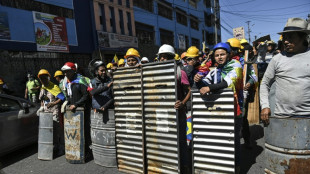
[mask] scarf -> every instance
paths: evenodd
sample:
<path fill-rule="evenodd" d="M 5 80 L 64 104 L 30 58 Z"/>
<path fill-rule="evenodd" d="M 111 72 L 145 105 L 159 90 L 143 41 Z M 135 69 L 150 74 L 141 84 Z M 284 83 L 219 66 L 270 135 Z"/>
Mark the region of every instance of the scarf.
<path fill-rule="evenodd" d="M 79 74 L 76 74 L 77 77 L 72 81 L 68 81 L 70 80 L 68 78 L 65 84 L 64 82 L 64 87 L 68 89 L 67 90 L 68 96 L 72 96 L 72 92 L 71 87 L 72 84 L 81 84 L 86 86 L 88 91 L 91 91 L 93 89 L 89 78 L 83 76 Z"/>
<path fill-rule="evenodd" d="M 47 86 L 42 85 L 42 89 L 44 89 L 51 93 L 52 95 L 62 100 L 63 101 L 65 100 L 65 96 L 64 95 L 58 86 L 50 81 L 49 82 Z"/>

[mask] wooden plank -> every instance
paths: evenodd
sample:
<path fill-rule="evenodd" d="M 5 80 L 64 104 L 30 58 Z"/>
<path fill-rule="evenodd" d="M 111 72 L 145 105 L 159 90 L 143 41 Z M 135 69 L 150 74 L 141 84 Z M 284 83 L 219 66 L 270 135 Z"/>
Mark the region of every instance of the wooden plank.
<path fill-rule="evenodd" d="M 259 86 L 258 84 L 255 90 L 255 92 L 254 101 L 250 103 L 249 102 L 248 109 L 248 120 L 250 125 L 253 124 L 259 124 L 259 112 L 260 114 L 259 109 Z M 255 71 L 256 76 L 258 77 L 258 75 L 257 64 L 252 64 L 253 67 Z"/>

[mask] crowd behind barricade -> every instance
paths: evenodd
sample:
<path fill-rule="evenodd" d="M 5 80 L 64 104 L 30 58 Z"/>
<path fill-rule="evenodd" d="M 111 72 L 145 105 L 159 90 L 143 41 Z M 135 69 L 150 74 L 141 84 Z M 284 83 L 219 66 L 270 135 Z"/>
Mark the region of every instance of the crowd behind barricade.
<path fill-rule="evenodd" d="M 277 44 L 271 40 L 251 44 L 245 39 L 239 40 L 235 38 L 229 39 L 225 42 L 218 43 L 211 49 L 207 47 L 201 51 L 195 46 L 191 46 L 179 56 L 171 45 L 163 44 L 159 49 L 154 62 L 160 62 L 170 60 L 176 60 L 177 64 L 181 69 L 181 75 L 178 86 L 181 92 L 174 106 L 181 114 L 178 116 L 186 118 L 190 123 L 190 103 L 191 89 L 198 89 L 201 95 L 206 95 L 218 90 L 230 87 L 234 91 L 235 117 L 235 128 L 236 174 L 240 169 L 240 159 L 241 153 L 239 132 L 242 131 L 245 147 L 251 149 L 249 124 L 247 119 L 248 103 L 254 95 L 255 90 L 261 83 L 261 98 L 262 120 L 267 121 L 270 114 L 268 95 L 271 83 L 275 81 L 281 86 L 277 95 L 279 102 L 274 113 L 285 115 L 289 114 L 302 116 L 310 114 L 309 105 L 309 91 L 309 65 L 310 58 L 307 44 L 304 40 L 310 31 L 300 26 L 293 26 L 304 22 L 297 18 L 291 18 L 288 22 Z M 122 67 L 136 67 L 153 62 L 149 58 L 141 56 L 136 48 L 129 48 L 123 58 L 105 65 L 101 59 L 95 59 L 90 62 L 90 71 L 93 76 L 92 80 L 82 75 L 77 72 L 77 65 L 71 62 L 66 63 L 53 76 L 58 84 L 54 84 L 51 80 L 52 76 L 47 70 L 42 69 L 37 73 L 38 81 L 33 74 L 27 74 L 28 80 L 26 84 L 25 97 L 33 102 L 40 102 L 41 106 L 40 111 L 53 113 L 53 119 L 59 124 L 55 128 L 54 150 L 60 155 L 64 153 L 64 129 L 63 123 L 64 105 L 73 112 L 79 107 L 84 108 L 85 116 L 85 128 L 86 158 L 92 158 L 90 133 L 90 112 L 105 112 L 110 108 L 115 107 L 112 93 L 113 73 Z M 303 100 L 300 102 L 294 102 L 285 97 L 288 90 L 292 90 L 294 85 L 303 86 L 298 88 L 303 95 L 297 95 L 296 100 Z M 300 71 L 299 76 L 295 74 L 298 68 L 290 67 L 304 62 L 308 69 Z M 186 131 L 187 146 L 193 140 L 190 128 L 183 127 Z M 0 78 L 0 93 L 8 93 L 8 88 Z M 187 154 L 190 159 L 189 148 L 184 148 L 181 152 Z M 254 70 L 252 64 L 257 64 L 258 72 Z M 307 78 L 301 79 L 305 72 Z M 279 74 L 284 77 L 288 79 L 279 78 Z M 294 98 L 294 94 L 287 97 Z M 301 57 L 302 61 L 296 58 Z M 293 78 L 288 77 L 293 74 Z"/>

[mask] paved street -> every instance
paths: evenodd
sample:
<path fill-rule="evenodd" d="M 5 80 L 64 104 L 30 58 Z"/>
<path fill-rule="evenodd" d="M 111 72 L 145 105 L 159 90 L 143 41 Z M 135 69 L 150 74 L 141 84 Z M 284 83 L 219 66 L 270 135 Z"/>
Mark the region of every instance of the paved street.
<path fill-rule="evenodd" d="M 22 149 L 9 154 L 5 156 L 0 158 L 0 161 L 3 168 L 0 174 L 52 174 L 86 174 L 90 173 L 95 174 L 101 174 L 105 173 L 108 174 L 121 173 L 115 168 L 106 168 L 95 164 L 93 160 L 84 164 L 70 164 L 66 161 L 64 156 L 59 157 L 51 161 L 42 161 L 37 159 L 37 145 L 35 144 Z M 263 173 L 264 165 L 263 161 L 264 155 L 264 150 L 263 127 L 260 125 L 254 125 L 250 127 L 252 135 L 252 140 L 253 150 L 247 150 L 242 146 L 243 153 L 241 173 L 245 173 L 254 174 Z"/>

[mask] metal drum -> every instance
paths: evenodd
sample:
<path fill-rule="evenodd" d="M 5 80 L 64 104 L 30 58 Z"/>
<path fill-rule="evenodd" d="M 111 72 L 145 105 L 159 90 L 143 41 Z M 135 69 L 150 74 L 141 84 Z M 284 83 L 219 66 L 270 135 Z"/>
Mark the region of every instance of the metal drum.
<path fill-rule="evenodd" d="M 84 128 L 84 108 L 78 107 L 75 113 L 71 112 L 70 110 L 66 110 L 66 112 L 64 116 L 64 124 L 65 144 L 65 150 L 66 160 L 70 163 L 74 164 L 78 164 L 85 163 L 85 149 Z"/>
<path fill-rule="evenodd" d="M 91 117 L 91 129 L 92 149 L 94 158 L 94 162 L 99 165 L 106 167 L 116 167 L 117 165 L 116 157 L 115 138 L 115 123 L 114 110 L 109 108 L 108 112 L 100 113 L 96 112 L 92 112 Z"/>
<path fill-rule="evenodd" d="M 265 154 L 266 164 L 265 173 L 275 173 L 279 174 L 290 173 L 310 173 L 310 128 L 310 118 L 280 118 L 270 117 L 270 124 L 265 129 Z"/>
<path fill-rule="evenodd" d="M 43 160 L 52 160 L 53 158 L 53 114 L 50 112 L 40 112 L 39 116 L 39 129 L 38 148 L 38 159 Z"/>

